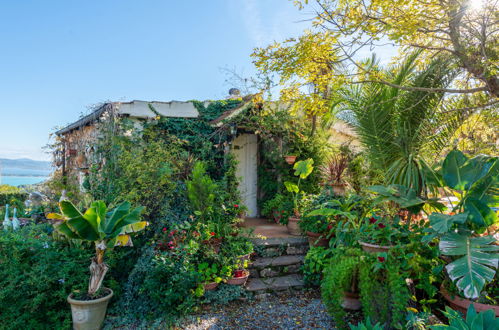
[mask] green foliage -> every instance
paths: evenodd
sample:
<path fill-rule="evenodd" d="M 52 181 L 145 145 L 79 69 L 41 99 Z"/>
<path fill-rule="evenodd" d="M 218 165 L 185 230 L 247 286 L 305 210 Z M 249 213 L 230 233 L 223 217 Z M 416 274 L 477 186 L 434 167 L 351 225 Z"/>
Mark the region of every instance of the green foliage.
<path fill-rule="evenodd" d="M 383 330 L 383 329 L 382 325 L 378 322 L 376 324 L 372 323 L 371 319 L 368 316 L 365 321 L 361 322 L 360 322 L 356 325 L 351 324 L 349 325 L 351 330 Z"/>
<path fill-rule="evenodd" d="M 131 239 L 130 234 L 144 229 L 147 224 L 145 221 L 140 221 L 140 215 L 144 208 L 140 207 L 130 210 L 131 205 L 127 202 L 123 202 L 113 210 L 109 210 L 103 201 L 98 201 L 94 202 L 83 214 L 69 201 L 60 201 L 61 214 L 51 214 L 48 218 L 59 220 L 55 227 L 57 231 L 71 239 L 83 240 L 99 244 L 104 243 L 107 247 L 111 248 L 117 245 L 128 245 Z M 104 247 L 99 249 L 106 249 Z"/>
<path fill-rule="evenodd" d="M 12 204 L 16 202 L 14 201 L 19 201 L 23 202 L 28 198 L 28 194 L 20 191 L 17 187 L 15 187 L 7 185 L 0 185 L 0 206 L 4 206 L 6 204 Z"/>
<path fill-rule="evenodd" d="M 74 290 L 86 291 L 88 275 L 88 263 L 93 251 L 79 247 L 71 247 L 64 242 L 54 241 L 50 235 L 52 227 L 46 224 L 24 227 L 15 232 L 8 233 L 0 232 L 0 299 L 0 323 L 3 329 L 18 329 L 22 328 L 39 329 L 56 329 L 71 328 L 71 312 L 66 300 L 67 296 Z M 117 289 L 113 279 L 109 276 L 105 286 Z"/>
<path fill-rule="evenodd" d="M 385 184 L 399 184 L 414 189 L 417 195 L 421 196 L 431 189 L 433 172 L 427 162 L 434 160 L 434 152 L 441 150 L 447 145 L 454 132 L 464 120 L 463 112 L 447 111 L 442 106 L 445 93 L 417 91 L 406 91 L 386 85 L 373 83 L 353 85 L 342 93 L 344 101 L 340 106 L 346 113 L 354 114 L 351 122 L 355 127 L 360 140 L 366 149 L 366 153 L 373 167 L 379 169 L 383 175 Z M 385 76 L 386 80 L 397 85 L 437 88 L 448 86 L 455 76 L 450 62 L 441 58 L 436 58 L 419 71 L 416 64 L 420 53 L 412 53 L 400 64 L 381 71 L 375 63 L 369 63 L 376 73 Z"/>
<path fill-rule="evenodd" d="M 304 264 L 302 269 L 305 283 L 310 286 L 319 286 L 321 282 L 323 272 L 325 267 L 330 264 L 330 260 L 333 255 L 333 250 L 322 247 L 311 247 L 308 252 L 304 260 Z"/>
<path fill-rule="evenodd" d="M 493 310 L 482 311 L 479 313 L 476 312 L 473 304 L 471 304 L 468 309 L 465 320 L 460 313 L 456 311 L 449 307 L 446 307 L 446 312 L 443 312 L 449 321 L 449 325 L 436 325 L 430 326 L 430 329 L 437 329 L 460 330 L 493 330 L 499 328 L 499 318 L 495 316 L 495 314 Z"/>
<path fill-rule="evenodd" d="M 221 305 L 225 305 L 232 301 L 237 300 L 243 298 L 249 298 L 250 294 L 246 291 L 244 287 L 235 285 L 230 285 L 222 283 L 217 289 L 218 290 L 210 291 L 205 293 L 204 298 L 202 302 L 205 304 Z"/>
<path fill-rule="evenodd" d="M 295 170 L 294 175 L 298 177 L 298 180 L 296 184 L 294 182 L 286 181 L 285 180 L 284 184 L 287 190 L 293 197 L 293 211 L 297 216 L 303 208 L 303 203 L 300 202 L 305 198 L 304 191 L 300 190 L 300 184 L 302 179 L 306 179 L 313 171 L 313 159 L 310 158 L 303 161 L 299 161 L 294 164 L 293 169 Z"/>
<path fill-rule="evenodd" d="M 281 194 L 276 194 L 273 198 L 269 200 L 264 203 L 261 211 L 263 215 L 267 217 L 275 220 L 276 222 L 285 224 L 289 216 L 291 216 L 291 211 L 293 206 L 291 198 L 289 196 Z"/>
<path fill-rule="evenodd" d="M 441 170 L 441 180 L 447 189 L 452 189 L 460 199 L 452 210 L 458 214 L 450 215 L 435 213 L 430 215 L 431 228 L 425 230 L 430 234 L 423 240 L 427 242 L 438 236 L 440 237 L 439 247 L 442 254 L 456 258 L 446 266 L 447 273 L 454 282 L 459 290 L 466 298 L 475 299 L 479 297 L 486 284 L 494 280 L 499 261 L 499 247 L 491 244 L 497 240 L 492 236 L 476 237 L 475 233 L 482 233 L 489 227 L 498 222 L 497 213 L 491 208 L 497 205 L 497 197 L 499 178 L 499 163 L 496 157 L 490 157 L 482 155 L 469 159 L 461 152 L 457 150 L 453 150 L 448 154 L 443 162 Z"/>
<path fill-rule="evenodd" d="M 358 292 L 357 287 L 357 283 L 359 275 L 359 271 L 362 266 L 362 254 L 360 250 L 356 249 L 346 249 L 340 248 L 335 250 L 334 255 L 329 259 L 329 264 L 324 270 L 324 279 L 321 286 L 322 298 L 328 312 L 334 319 L 335 325 L 341 328 L 346 328 L 345 316 L 346 314 L 342 307 L 344 292 Z"/>
<path fill-rule="evenodd" d="M 186 181 L 187 193 L 189 200 L 193 209 L 197 212 L 205 219 L 213 210 L 215 198 L 215 193 L 217 186 L 206 173 L 206 166 L 201 162 L 196 162 L 192 172 L 192 180 Z"/>

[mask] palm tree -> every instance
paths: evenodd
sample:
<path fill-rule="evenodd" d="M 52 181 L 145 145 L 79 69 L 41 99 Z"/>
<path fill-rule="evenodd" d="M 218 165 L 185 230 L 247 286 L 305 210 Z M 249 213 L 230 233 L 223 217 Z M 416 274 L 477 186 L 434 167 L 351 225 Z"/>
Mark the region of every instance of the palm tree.
<path fill-rule="evenodd" d="M 377 83 L 355 84 L 340 92 L 342 100 L 334 111 L 340 110 L 344 117 L 354 126 L 372 164 L 383 171 L 386 184 L 399 184 L 415 189 L 419 196 L 425 195 L 431 187 L 431 182 L 435 179 L 431 165 L 438 157 L 440 152 L 448 143 L 454 132 L 468 115 L 463 111 L 449 111 L 446 105 L 449 101 L 443 92 L 407 91 Z M 449 86 L 457 75 L 449 60 L 438 58 L 418 69 L 417 61 L 419 53 L 412 53 L 401 64 L 392 66 L 386 69 L 378 69 L 376 73 L 385 77 L 395 85 L 441 89 Z M 374 59 L 366 63 L 374 67 L 378 67 Z"/>

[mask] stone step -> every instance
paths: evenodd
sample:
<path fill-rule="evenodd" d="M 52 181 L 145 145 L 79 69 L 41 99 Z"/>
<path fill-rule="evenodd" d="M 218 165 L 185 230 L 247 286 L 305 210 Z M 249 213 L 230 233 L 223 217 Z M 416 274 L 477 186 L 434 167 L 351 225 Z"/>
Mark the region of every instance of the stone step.
<path fill-rule="evenodd" d="M 251 241 L 253 242 L 256 254 L 261 257 L 273 257 L 287 255 L 305 255 L 309 248 L 307 239 L 303 237 L 284 237 L 280 238 L 254 239 Z"/>
<path fill-rule="evenodd" d="M 246 285 L 246 290 L 255 293 L 262 293 L 276 291 L 281 291 L 285 290 L 302 288 L 304 285 L 303 277 L 297 274 L 268 278 L 250 278 Z"/>
<path fill-rule="evenodd" d="M 303 255 L 283 255 L 285 256 L 274 257 L 258 258 L 250 264 L 250 275 L 255 278 L 262 277 L 274 277 L 291 274 L 298 273 L 300 270 L 303 263 L 304 257 Z"/>

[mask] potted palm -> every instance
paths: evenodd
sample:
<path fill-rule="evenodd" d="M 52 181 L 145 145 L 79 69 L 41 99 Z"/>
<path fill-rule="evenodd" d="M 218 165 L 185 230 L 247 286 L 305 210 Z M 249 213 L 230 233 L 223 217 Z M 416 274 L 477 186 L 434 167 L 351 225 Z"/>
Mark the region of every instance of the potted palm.
<path fill-rule="evenodd" d="M 309 159 L 295 163 L 293 169 L 295 170 L 294 175 L 298 177 L 298 180 L 296 184 L 292 182 L 288 181 L 284 182 L 287 191 L 291 193 L 293 197 L 293 215 L 289 217 L 287 225 L 288 231 L 291 235 L 301 235 L 301 231 L 299 227 L 298 223 L 300 219 L 300 212 L 302 201 L 304 196 L 304 192 L 300 190 L 300 186 L 301 180 L 305 179 L 312 173 L 314 160 L 310 158 Z"/>
<path fill-rule="evenodd" d="M 496 212 L 492 208 L 495 204 L 499 179 L 499 164 L 496 157 L 490 157 L 482 155 L 469 159 L 461 152 L 453 149 L 446 157 L 442 165 L 441 176 L 446 190 L 460 197 L 449 214 L 441 213 L 431 213 L 430 218 L 430 228 L 423 242 L 427 242 L 439 237 L 439 250 L 448 263 L 445 268 L 449 279 L 441 288 L 441 293 L 453 309 L 465 312 L 471 304 L 478 311 L 490 309 L 499 317 L 499 307 L 496 302 L 489 300 L 487 286 L 498 285 L 495 280 L 499 258 L 499 248 L 496 237 L 487 234 L 487 230 L 499 222 Z"/>
<path fill-rule="evenodd" d="M 82 214 L 71 202 L 64 200 L 59 203 L 61 214 L 51 213 L 48 218 L 54 220 L 54 226 L 57 231 L 70 239 L 92 242 L 95 248 L 96 255 L 92 258 L 90 269 L 90 279 L 87 293 L 81 294 L 71 293 L 67 299 L 71 306 L 74 329 L 84 330 L 89 329 L 100 329 L 106 314 L 107 304 L 114 294 L 111 289 L 102 287 L 103 280 L 109 268 L 104 261 L 105 252 L 116 246 L 132 246 L 130 234 L 143 230 L 147 225 L 147 221 L 141 221 L 141 213 L 145 207 L 138 207 L 131 210 L 131 204 L 126 201 L 109 211 L 103 201 L 96 201 Z"/>

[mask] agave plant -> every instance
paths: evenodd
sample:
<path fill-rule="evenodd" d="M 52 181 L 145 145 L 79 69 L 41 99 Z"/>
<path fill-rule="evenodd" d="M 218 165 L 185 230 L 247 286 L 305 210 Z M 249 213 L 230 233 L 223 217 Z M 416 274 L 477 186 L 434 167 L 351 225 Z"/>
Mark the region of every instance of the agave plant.
<path fill-rule="evenodd" d="M 340 116 L 350 122 L 354 127 L 372 165 L 384 173 L 385 184 L 398 184 L 414 189 L 418 196 L 422 196 L 431 188 L 433 180 L 433 171 L 428 160 L 433 161 L 435 154 L 442 150 L 448 145 L 453 134 L 466 118 L 466 111 L 449 111 L 444 93 L 415 90 L 405 90 L 378 83 L 365 83 L 350 86 L 341 92 L 343 101 L 338 103 L 333 111 L 338 111 Z M 444 88 L 452 82 L 456 75 L 449 60 L 437 58 L 419 70 L 417 64 L 419 52 L 406 57 L 402 63 L 377 72 L 395 85 L 433 89 Z M 367 65 L 378 67 L 374 60 Z"/>
<path fill-rule="evenodd" d="M 459 201 L 454 206 L 452 215 L 434 213 L 430 215 L 430 228 L 426 241 L 438 236 L 440 237 L 439 247 L 442 254 L 457 258 L 446 266 L 446 270 L 450 278 L 466 298 L 473 299 L 478 297 L 486 284 L 494 279 L 499 261 L 499 246 L 493 244 L 497 239 L 491 235 L 484 235 L 488 228 L 498 223 L 497 213 L 491 208 L 499 206 L 497 199 L 499 188 L 499 163 L 497 157 L 489 157 L 482 155 L 469 159 L 461 152 L 453 149 L 446 157 L 443 163 L 441 173 L 445 188 L 459 197 Z"/>
<path fill-rule="evenodd" d="M 131 210 L 131 204 L 125 201 L 113 210 L 108 210 L 103 201 L 95 201 L 91 205 L 85 212 L 81 212 L 69 201 L 64 200 L 60 202 L 60 214 L 51 213 L 47 218 L 56 220 L 54 225 L 56 230 L 70 239 L 86 241 L 94 243 L 96 254 L 91 263 L 90 268 L 91 273 L 88 290 L 88 295 L 93 296 L 99 291 L 103 280 L 109 268 L 104 261 L 104 257 L 106 250 L 118 246 L 132 246 L 130 234 L 143 230 L 149 224 L 145 221 L 141 221 L 140 216 L 145 207 L 138 207 Z"/>

